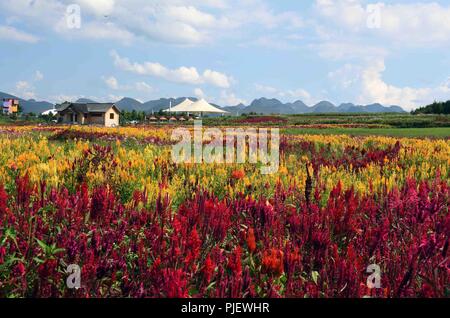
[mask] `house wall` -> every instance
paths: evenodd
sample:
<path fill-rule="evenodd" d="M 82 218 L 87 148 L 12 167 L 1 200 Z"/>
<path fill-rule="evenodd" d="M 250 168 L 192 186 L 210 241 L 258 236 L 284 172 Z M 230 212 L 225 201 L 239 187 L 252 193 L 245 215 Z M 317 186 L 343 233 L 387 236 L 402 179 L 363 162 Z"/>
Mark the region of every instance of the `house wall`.
<path fill-rule="evenodd" d="M 112 108 L 105 113 L 105 126 L 108 127 L 115 127 L 119 126 L 119 118 L 120 114 L 114 109 L 116 108 Z M 114 119 L 111 119 L 110 117 L 112 113 L 114 115 Z"/>
<path fill-rule="evenodd" d="M 96 116 L 92 114 L 88 114 L 87 121 L 86 119 L 85 124 L 98 125 L 104 125 L 104 114 L 100 114 Z"/>
<path fill-rule="evenodd" d="M 66 113 L 62 115 L 60 115 L 62 119 L 62 122 L 68 124 L 72 124 L 75 122 L 72 122 L 72 113 Z M 82 124 L 84 123 L 84 115 L 82 114 L 77 114 L 77 122 L 75 123 Z"/>
<path fill-rule="evenodd" d="M 112 108 L 103 114 L 99 113 L 96 115 L 91 113 L 86 115 L 86 118 L 84 114 L 79 113 L 77 119 L 77 123 L 81 125 L 99 125 L 107 127 L 115 127 L 119 126 L 120 113 L 116 111 L 116 108 Z M 67 124 L 73 124 L 72 119 L 72 113 L 68 112 L 67 113 L 59 114 L 60 122 Z M 115 115 L 113 119 L 110 118 L 111 114 Z"/>

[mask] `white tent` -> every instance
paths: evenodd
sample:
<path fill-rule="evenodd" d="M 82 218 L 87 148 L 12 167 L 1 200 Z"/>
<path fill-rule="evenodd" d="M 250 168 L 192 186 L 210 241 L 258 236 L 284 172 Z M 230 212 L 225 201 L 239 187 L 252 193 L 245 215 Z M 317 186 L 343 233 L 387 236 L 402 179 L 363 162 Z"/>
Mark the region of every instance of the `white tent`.
<path fill-rule="evenodd" d="M 215 107 L 207 102 L 203 99 L 200 100 L 194 103 L 189 106 L 189 112 L 194 113 L 212 113 L 223 114 L 228 113 L 228 112 Z"/>
<path fill-rule="evenodd" d="M 182 102 L 175 106 L 168 109 L 164 110 L 164 112 L 189 112 L 189 106 L 193 104 L 194 102 L 187 98 Z"/>
<path fill-rule="evenodd" d="M 56 109 L 52 109 L 45 111 L 40 114 L 42 115 L 51 115 L 55 116 L 58 113 Z"/>
<path fill-rule="evenodd" d="M 207 102 L 203 99 L 200 100 L 196 102 L 192 102 L 191 100 L 187 99 L 181 103 L 170 109 L 163 110 L 166 112 L 174 112 L 197 113 L 201 113 L 199 114 L 206 113 L 225 114 L 229 112 L 227 112 L 216 107 L 215 107 Z"/>

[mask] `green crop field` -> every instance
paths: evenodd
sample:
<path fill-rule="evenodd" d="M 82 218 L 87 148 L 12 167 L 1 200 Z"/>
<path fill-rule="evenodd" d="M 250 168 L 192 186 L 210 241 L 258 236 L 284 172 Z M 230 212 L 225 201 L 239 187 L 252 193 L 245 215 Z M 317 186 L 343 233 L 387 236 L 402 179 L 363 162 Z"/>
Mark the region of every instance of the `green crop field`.
<path fill-rule="evenodd" d="M 344 135 L 365 136 L 374 135 L 398 137 L 425 137 L 446 138 L 450 138 L 450 127 L 439 127 L 437 128 L 322 128 L 293 128 L 283 129 L 283 133 L 290 135 L 300 135 L 304 134 L 319 135 Z"/>

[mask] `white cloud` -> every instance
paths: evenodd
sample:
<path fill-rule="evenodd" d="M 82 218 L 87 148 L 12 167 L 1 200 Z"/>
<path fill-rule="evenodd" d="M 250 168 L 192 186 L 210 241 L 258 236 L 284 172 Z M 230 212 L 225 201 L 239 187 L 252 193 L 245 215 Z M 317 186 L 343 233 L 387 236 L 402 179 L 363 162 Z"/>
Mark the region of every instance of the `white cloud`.
<path fill-rule="evenodd" d="M 18 81 L 15 86 L 15 90 L 14 95 L 16 95 L 21 98 L 28 100 L 29 99 L 36 99 L 35 89 L 32 84 L 27 81 Z"/>
<path fill-rule="evenodd" d="M 159 63 L 150 62 L 138 63 L 133 63 L 127 58 L 121 57 L 116 51 L 112 51 L 111 55 L 113 58 L 115 66 L 122 70 L 141 75 L 147 75 L 165 79 L 166 80 L 172 82 L 190 84 L 194 85 L 206 83 L 221 88 L 226 88 L 230 86 L 232 79 L 225 74 L 207 69 L 201 76 L 195 67 L 187 67 L 183 66 L 176 69 L 170 69 Z"/>
<path fill-rule="evenodd" d="M 102 79 L 105 83 L 107 87 L 113 90 L 118 90 L 127 91 L 132 90 L 144 93 L 151 93 L 155 91 L 155 89 L 149 84 L 143 81 L 141 81 L 137 82 L 132 85 L 121 85 L 115 76 L 103 76 Z"/>
<path fill-rule="evenodd" d="M 378 58 L 366 63 L 364 66 L 359 65 L 347 64 L 335 71 L 329 73 L 329 78 L 343 90 L 347 90 L 351 94 L 355 93 L 357 101 L 362 104 L 379 103 L 386 105 L 398 105 L 403 107 L 404 109 L 409 110 L 431 103 L 436 99 L 441 100 L 446 100 L 450 98 L 450 86 L 448 81 L 433 87 L 421 87 L 417 88 L 411 87 L 400 87 L 386 82 L 383 78 L 383 74 L 386 70 L 385 63 L 383 58 Z"/>
<path fill-rule="evenodd" d="M 379 27 L 368 28 L 368 22 L 374 15 L 362 1 L 358 0 L 338 0 L 334 1 L 324 0 L 316 0 L 315 7 L 319 15 L 326 19 L 325 24 L 331 25 L 339 28 L 348 35 L 362 35 L 372 38 L 377 38 L 382 41 L 390 40 L 392 44 L 396 45 L 400 43 L 404 46 L 420 46 L 425 44 L 432 45 L 448 45 L 450 40 L 450 6 L 444 6 L 435 2 L 427 3 L 412 3 L 390 4 L 380 3 L 379 12 L 380 22 Z M 333 27 L 329 28 L 333 31 Z"/>
<path fill-rule="evenodd" d="M 135 89 L 138 91 L 145 93 L 151 93 L 155 91 L 155 90 L 152 86 L 145 82 L 144 82 L 140 81 L 142 82 L 137 82 L 135 85 Z"/>
<path fill-rule="evenodd" d="M 240 98 L 236 96 L 233 92 L 229 92 L 225 90 L 222 90 L 221 93 L 218 103 L 223 106 L 234 106 L 240 104 L 240 103 L 245 104 L 247 103 L 246 100 Z"/>
<path fill-rule="evenodd" d="M 225 74 L 207 69 L 203 73 L 203 78 L 205 82 L 220 88 L 226 88 L 230 87 L 230 83 L 232 79 L 230 78 L 226 75 Z"/>
<path fill-rule="evenodd" d="M 0 39 L 7 40 L 29 43 L 36 43 L 40 40 L 39 39 L 38 37 L 29 33 L 22 31 L 10 26 L 0 26 Z"/>
<path fill-rule="evenodd" d="M 38 70 L 35 72 L 34 79 L 36 81 L 40 81 L 44 79 L 44 77 L 43 73 Z"/>
<path fill-rule="evenodd" d="M 274 97 L 281 98 L 289 100 L 296 99 L 301 99 L 303 102 L 312 104 L 316 102 L 316 101 L 307 90 L 301 88 L 288 90 L 282 90 L 271 86 L 259 84 L 258 83 L 254 85 L 256 91 L 267 95 L 264 97 Z"/>
<path fill-rule="evenodd" d="M 86 9 L 97 15 L 102 16 L 108 15 L 112 13 L 114 9 L 115 5 L 115 0 L 94 0 L 96 1 L 88 0 L 77 0 L 78 4 L 84 9 Z"/>
<path fill-rule="evenodd" d="M 96 39 L 112 39 L 127 44 L 139 38 L 156 42 L 162 42 L 180 45 L 197 45 L 214 42 L 221 38 L 239 36 L 244 27 L 254 25 L 268 29 L 295 29 L 303 26 L 303 22 L 297 13 L 288 11 L 275 12 L 267 6 L 266 2 L 261 0 L 209 0 L 205 1 L 195 0 L 174 0 L 156 1 L 140 0 L 126 1 L 104 0 L 77 0 L 73 1 L 81 6 L 82 24 L 80 29 L 68 29 L 65 17 L 67 6 L 70 2 L 65 0 L 42 0 L 36 1 L 22 0 L 0 2 L 0 7 L 11 15 L 26 18 L 27 23 L 53 30 L 64 36 L 71 37 L 75 36 Z"/>
<path fill-rule="evenodd" d="M 215 17 L 213 15 L 203 12 L 192 6 L 169 6 L 164 8 L 164 12 L 167 18 L 194 26 L 199 27 L 209 27 L 213 26 L 216 21 Z"/>
<path fill-rule="evenodd" d="M 60 94 L 58 95 L 52 95 L 47 97 L 46 100 L 47 100 L 55 104 L 57 104 L 65 102 L 65 101 L 74 102 L 77 100 L 82 98 L 92 100 L 98 102 L 116 102 L 124 98 L 124 96 L 111 94 L 104 96 L 81 95 L 76 95 Z"/>
<path fill-rule="evenodd" d="M 37 99 L 37 96 L 35 92 L 36 90 L 34 84 L 43 80 L 44 76 L 42 72 L 38 70 L 31 76 L 30 75 L 30 80 L 21 80 L 17 82 L 16 81 L 14 94 L 18 96 L 19 97 L 26 99 Z"/>
<path fill-rule="evenodd" d="M 361 78 L 362 82 L 362 90 L 360 100 L 367 102 L 377 102 L 388 105 L 399 105 L 408 110 L 431 103 L 433 100 L 439 97 L 450 98 L 450 89 L 443 84 L 433 88 L 428 87 L 424 88 L 398 87 L 387 83 L 383 80 L 382 75 L 386 68 L 383 60 L 380 59 L 375 61 L 365 69 L 363 70 Z"/>
<path fill-rule="evenodd" d="M 351 64 L 347 63 L 342 67 L 334 71 L 329 72 L 328 77 L 333 83 L 335 87 L 346 89 L 356 84 L 360 81 L 362 72 L 361 67 Z"/>
<path fill-rule="evenodd" d="M 114 76 L 111 76 L 107 77 L 103 77 L 104 82 L 106 83 L 109 88 L 115 90 L 119 89 L 119 84 L 117 80 Z"/>
<path fill-rule="evenodd" d="M 54 30 L 58 33 L 68 38 L 86 38 L 96 40 L 115 40 L 120 42 L 125 45 L 130 45 L 135 39 L 135 35 L 127 30 L 120 27 L 114 23 L 110 22 L 100 21 L 95 21 L 83 22 L 79 29 L 73 28 L 69 28 L 64 18 L 63 18 L 54 26 Z"/>
<path fill-rule="evenodd" d="M 306 102 L 310 102 L 312 97 L 311 96 L 309 92 L 304 89 L 297 89 L 293 90 L 287 90 L 285 94 L 284 92 L 284 95 L 290 96 L 294 98 L 299 98 Z M 283 94 L 282 95 L 283 97 Z"/>
<path fill-rule="evenodd" d="M 201 99 L 206 97 L 206 96 L 202 89 L 199 88 L 195 88 L 194 91 L 195 96 Z"/>
<path fill-rule="evenodd" d="M 84 96 L 78 95 L 71 95 L 59 94 L 61 95 L 56 95 L 48 96 L 47 100 L 52 103 L 57 104 L 58 104 L 62 103 L 66 101 L 70 102 L 74 102 L 80 98 L 84 98 Z"/>

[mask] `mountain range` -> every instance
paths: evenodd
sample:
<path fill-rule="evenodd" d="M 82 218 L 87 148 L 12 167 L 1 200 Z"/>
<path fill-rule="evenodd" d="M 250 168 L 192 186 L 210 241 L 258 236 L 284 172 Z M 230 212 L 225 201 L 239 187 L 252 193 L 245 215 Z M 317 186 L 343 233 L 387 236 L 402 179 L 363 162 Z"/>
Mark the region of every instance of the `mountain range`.
<path fill-rule="evenodd" d="M 1 100 L 6 99 L 17 99 L 19 100 L 19 104 L 22 109 L 23 112 L 28 113 L 32 112 L 37 114 L 53 108 L 54 106 L 52 103 L 44 101 L 37 101 L 33 99 L 26 100 L 7 93 L 0 92 L 0 98 Z"/>
<path fill-rule="evenodd" d="M 344 103 L 337 106 L 328 101 L 322 101 L 312 106 L 308 106 L 303 102 L 299 100 L 292 103 L 283 103 L 276 99 L 259 98 L 254 100 L 250 105 L 241 104 L 234 106 L 221 106 L 213 104 L 215 106 L 223 109 L 234 115 L 254 113 L 259 114 L 300 114 L 323 113 L 401 113 L 406 112 L 399 106 L 384 106 L 378 103 L 367 105 L 356 105 L 352 103 Z M 170 102 L 174 106 L 181 102 L 186 98 L 196 101 L 198 99 L 194 97 L 164 98 L 148 101 L 143 103 L 133 98 L 126 97 L 114 103 L 119 109 L 127 111 L 136 110 L 136 111 L 155 112 L 169 108 Z M 21 107 L 24 113 L 40 113 L 53 108 L 53 104 L 46 101 L 37 101 L 33 99 L 27 100 L 5 93 L 0 92 L 0 98 L 12 98 L 19 99 Z M 96 102 L 92 100 L 83 98 L 76 101 L 77 102 L 83 103 Z"/>

